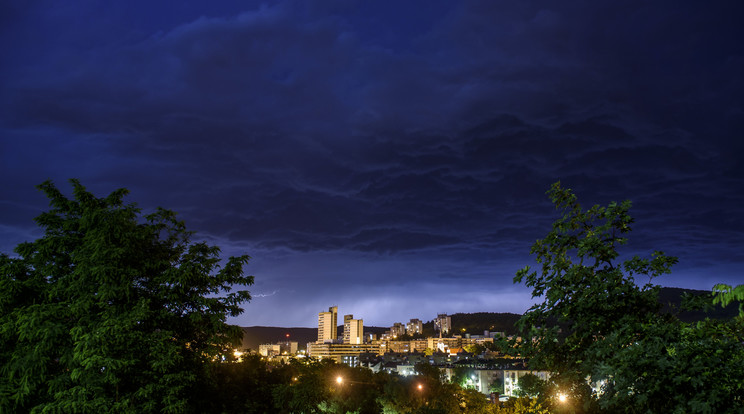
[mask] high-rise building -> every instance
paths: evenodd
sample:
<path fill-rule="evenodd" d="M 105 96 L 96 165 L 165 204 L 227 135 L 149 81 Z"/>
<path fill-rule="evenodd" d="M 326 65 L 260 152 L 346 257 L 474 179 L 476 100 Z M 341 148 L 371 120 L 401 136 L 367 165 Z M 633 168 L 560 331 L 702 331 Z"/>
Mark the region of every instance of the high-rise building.
<path fill-rule="evenodd" d="M 423 331 L 423 326 L 422 322 L 418 319 L 411 319 L 406 325 L 406 334 L 413 336 L 413 335 L 417 334 L 421 334 Z"/>
<path fill-rule="evenodd" d="M 436 331 L 440 332 L 440 336 L 450 332 L 452 328 L 451 317 L 446 314 L 438 314 L 437 318 L 434 321 L 434 326 Z"/>
<path fill-rule="evenodd" d="M 363 344 L 363 319 L 353 319 L 353 315 L 349 314 L 344 316 L 344 326 L 343 343 L 348 344 Z"/>
<path fill-rule="evenodd" d="M 318 315 L 318 343 L 331 342 L 335 341 L 337 338 L 337 306 L 329 307 L 329 312 L 320 312 Z"/>
<path fill-rule="evenodd" d="M 394 339 L 395 338 L 400 337 L 406 333 L 406 327 L 402 323 L 396 322 L 391 328 L 391 333 Z"/>

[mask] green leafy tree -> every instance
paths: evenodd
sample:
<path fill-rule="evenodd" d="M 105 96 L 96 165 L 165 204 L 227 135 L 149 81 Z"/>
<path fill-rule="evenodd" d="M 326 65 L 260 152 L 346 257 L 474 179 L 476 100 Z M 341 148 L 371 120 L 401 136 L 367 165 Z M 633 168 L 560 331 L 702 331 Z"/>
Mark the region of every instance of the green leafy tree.
<path fill-rule="evenodd" d="M 510 398 L 507 402 L 497 405 L 493 412 L 496 414 L 551 414 L 550 410 L 539 403 L 537 399 L 528 397 L 521 397 L 517 398 Z"/>
<path fill-rule="evenodd" d="M 454 367 L 451 374 L 450 378 L 450 382 L 458 385 L 466 389 L 468 382 L 468 378 L 469 380 L 474 372 L 472 368 L 462 367 Z"/>
<path fill-rule="evenodd" d="M 714 305 L 720 303 L 723 307 L 733 302 L 739 302 L 739 316 L 744 318 L 744 284 L 738 285 L 734 287 L 724 284 L 716 284 L 713 289 L 715 296 L 713 300 Z"/>
<path fill-rule="evenodd" d="M 659 314 L 658 287 L 650 283 L 653 278 L 669 272 L 676 259 L 657 251 L 648 258 L 632 257 L 621 261 L 618 248 L 626 243 L 633 221 L 629 214 L 630 202 L 611 203 L 606 207 L 595 206 L 584 211 L 572 192 L 556 182 L 547 193 L 562 214 L 546 237 L 536 241 L 531 250 L 540 266 L 540 271 L 533 271 L 528 267 L 519 271 L 514 280 L 533 288 L 533 297 L 542 297 L 543 301 L 532 307 L 519 321 L 525 340 L 511 342 L 506 351 L 515 350 L 529 358 L 532 368 L 552 371 L 553 375 L 543 399 L 556 411 L 569 408 L 573 412 L 593 411 L 599 408 L 612 412 L 729 412 L 743 409 L 741 397 L 744 385 L 742 318 L 723 322 L 709 321 L 693 324 L 681 323 L 673 314 Z M 559 406 L 553 397 L 559 393 L 566 395 L 569 402 Z M 587 377 L 599 388 L 597 393 L 589 389 Z M 639 276 L 649 281 L 643 285 L 635 284 Z"/>
<path fill-rule="evenodd" d="M 503 377 L 499 376 L 494 379 L 489 386 L 489 392 L 494 393 L 503 394 L 504 392 L 504 381 Z"/>
<path fill-rule="evenodd" d="M 517 383 L 519 388 L 515 392 L 517 396 L 523 396 L 536 397 L 541 394 L 545 393 L 546 389 L 546 382 L 538 377 L 536 374 L 528 373 L 519 378 Z"/>
<path fill-rule="evenodd" d="M 466 345 L 463 349 L 467 352 L 475 355 L 479 355 L 487 349 L 486 346 L 477 343 L 475 344 Z"/>
<path fill-rule="evenodd" d="M 259 414 L 280 411 L 274 406 L 273 392 L 274 388 L 282 384 L 291 382 L 291 377 L 287 377 L 281 369 L 269 365 L 259 354 L 244 354 L 239 362 L 225 363 L 211 363 L 209 369 L 209 380 L 199 394 L 196 408 L 193 412 L 232 414 Z"/>
<path fill-rule="evenodd" d="M 377 401 L 382 392 L 385 382 L 388 378 L 388 374 L 384 372 L 376 375 L 369 369 L 358 367 L 354 368 L 344 365 L 336 364 L 329 372 L 331 378 L 342 378 L 341 382 L 336 382 L 333 386 L 330 401 L 334 413 L 379 414 L 382 409 L 380 403 Z"/>
<path fill-rule="evenodd" d="M 348 386 L 355 371 L 344 365 L 340 365 L 329 359 L 318 360 L 314 358 L 292 359 L 290 364 L 279 368 L 285 380 L 273 388 L 273 397 L 277 408 L 276 412 L 283 413 L 310 413 L 333 412 L 341 411 L 345 405 L 344 397 L 357 401 L 352 391 Z M 336 381 L 339 376 L 343 378 L 344 382 L 340 384 Z"/>
<path fill-rule="evenodd" d="M 459 403 L 459 408 L 458 413 L 467 414 L 487 414 L 495 412 L 496 406 L 492 404 L 484 394 L 474 389 L 459 389 L 455 395 Z"/>
<path fill-rule="evenodd" d="M 606 410 L 645 412 L 706 413 L 744 412 L 744 327 L 740 317 L 730 321 L 707 320 L 691 323 L 673 322 L 650 324 L 640 331 L 636 341 L 614 352 L 608 352 L 604 355 L 605 363 L 598 369 L 611 380 L 607 382 L 599 399 L 600 406 Z"/>
<path fill-rule="evenodd" d="M 67 198 L 49 181 L 37 187 L 50 198 L 51 209 L 35 218 L 44 233 L 40 239 L 18 245 L 15 250 L 17 257 L 0 255 L 0 412 L 68 412 L 91 413 L 120 412 L 188 412 L 196 405 L 192 398 L 207 379 L 207 363 L 228 355 L 241 334 L 239 328 L 227 325 L 226 317 L 241 314 L 240 304 L 251 299 L 247 290 L 231 290 L 252 284 L 253 277 L 242 274 L 248 256 L 232 257 L 221 264 L 218 247 L 191 242 L 192 235 L 171 211 L 160 209 L 144 217 L 135 204 L 125 204 L 123 198 L 128 192 L 122 188 L 103 198 L 97 198 L 75 180 L 71 180 L 74 198 Z"/>
<path fill-rule="evenodd" d="M 444 413 L 462 413 L 461 404 L 466 396 L 460 394 L 461 388 L 455 384 L 444 381 L 444 374 L 440 369 L 422 361 L 414 366 L 419 375 L 406 377 L 391 376 L 385 384 L 383 394 L 380 399 L 385 413 Z"/>
<path fill-rule="evenodd" d="M 524 281 L 526 286 L 533 288 L 533 297 L 544 297 L 543 301 L 530 308 L 518 322 L 519 327 L 536 340 L 520 342 L 520 351 L 531 358 L 532 363 L 574 381 L 582 381 L 591 374 L 599 361 L 591 359 L 593 347 L 620 347 L 630 342 L 640 324 L 656 320 L 658 311 L 657 290 L 650 282 L 640 288 L 634 281 L 639 275 L 651 279 L 668 272 L 677 259 L 656 251 L 649 260 L 635 256 L 620 263 L 618 248 L 627 242 L 625 235 L 630 232 L 633 220 L 628 213 L 631 206 L 629 200 L 619 204 L 613 202 L 606 207 L 595 206 L 585 211 L 570 190 L 562 188 L 559 182 L 554 184 L 548 192 L 549 197 L 563 216 L 554 222 L 552 229 L 545 238 L 536 241 L 531 250 L 540 266 L 539 271 L 532 271 L 529 266 L 519 271 L 514 279 L 515 283 Z M 610 333 L 626 334 L 609 338 Z"/>

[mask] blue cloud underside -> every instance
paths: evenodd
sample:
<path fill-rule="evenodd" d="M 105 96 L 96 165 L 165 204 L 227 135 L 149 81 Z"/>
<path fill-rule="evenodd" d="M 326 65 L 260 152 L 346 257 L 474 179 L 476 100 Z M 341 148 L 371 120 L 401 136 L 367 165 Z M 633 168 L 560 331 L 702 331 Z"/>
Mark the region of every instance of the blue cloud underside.
<path fill-rule="evenodd" d="M 32 219 L 47 203 L 32 187 L 51 177 L 59 184 L 74 176 L 100 196 L 124 186 L 144 209 L 161 205 L 179 212 L 190 227 L 234 254 L 247 252 L 255 258 L 249 270 L 261 285 L 240 324 L 290 324 L 267 316 L 272 305 L 292 303 L 291 324 L 310 326 L 315 313 L 353 292 L 370 320 L 393 323 L 396 298 L 431 311 L 524 311 L 530 299 L 508 300 L 501 291 L 523 297 L 510 283 L 516 269 L 530 262 L 529 245 L 545 233 L 556 214 L 543 192 L 559 178 L 587 205 L 631 198 L 637 220 L 629 249 L 643 253 L 657 248 L 680 257 L 679 276 L 661 280 L 662 284 L 709 289 L 713 282 L 741 283 L 744 199 L 743 91 L 744 55 L 741 2 L 588 2 L 557 4 L 534 1 L 505 4 L 483 1 L 414 4 L 275 1 L 253 6 L 242 3 L 155 5 L 135 1 L 109 7 L 41 1 L 23 7 L 0 5 L 0 46 L 6 59 L 0 64 L 0 182 L 4 197 L 0 205 L 0 249 L 5 252 L 34 233 Z M 372 305 L 383 297 L 389 301 L 388 312 Z M 472 295 L 471 307 L 455 295 Z M 350 300 L 348 312 L 361 315 Z"/>

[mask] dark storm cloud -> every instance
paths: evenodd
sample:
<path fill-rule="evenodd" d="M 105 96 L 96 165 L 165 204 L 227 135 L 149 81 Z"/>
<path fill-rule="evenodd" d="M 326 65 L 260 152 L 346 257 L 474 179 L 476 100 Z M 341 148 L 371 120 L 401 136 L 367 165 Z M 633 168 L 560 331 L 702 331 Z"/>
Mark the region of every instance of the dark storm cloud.
<path fill-rule="evenodd" d="M 462 289 L 485 292 L 488 273 L 496 283 L 509 285 L 515 269 L 528 261 L 529 245 L 547 231 L 555 213 L 543 193 L 559 178 L 587 204 L 633 199 L 637 220 L 631 252 L 659 249 L 681 256 L 684 269 L 727 269 L 722 279 L 731 280 L 742 263 L 744 195 L 742 74 L 744 70 L 740 2 L 575 2 L 570 4 L 529 1 L 507 4 L 488 1 L 428 2 L 424 8 L 408 4 L 322 4 L 288 1 L 253 7 L 229 2 L 209 8 L 186 2 L 150 14 L 134 5 L 102 8 L 89 3 L 36 3 L 24 8 L 4 6 L 14 16 L 4 28 L 0 44 L 10 58 L 1 63 L 0 125 L 3 168 L 0 232 L 9 247 L 31 231 L 31 219 L 46 202 L 31 187 L 46 179 L 77 177 L 99 195 L 124 186 L 145 209 L 161 205 L 178 211 L 190 226 L 235 254 L 248 250 L 255 258 L 259 288 L 273 295 L 257 296 L 256 302 L 302 300 L 302 292 L 313 291 L 320 308 L 327 307 L 313 283 L 343 287 L 349 273 L 381 285 L 379 295 L 397 298 L 396 282 L 405 279 L 428 294 L 439 294 L 436 281 L 462 279 Z M 687 271 L 687 286 L 700 286 Z M 299 285 L 292 291 L 281 284 L 283 280 Z M 293 277 L 312 268 L 311 277 Z"/>

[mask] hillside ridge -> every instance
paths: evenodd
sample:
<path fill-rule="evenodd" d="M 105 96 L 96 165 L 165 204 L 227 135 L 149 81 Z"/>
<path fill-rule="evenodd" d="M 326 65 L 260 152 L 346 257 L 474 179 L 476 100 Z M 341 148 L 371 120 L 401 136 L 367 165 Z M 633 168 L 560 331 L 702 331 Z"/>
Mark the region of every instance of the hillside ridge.
<path fill-rule="evenodd" d="M 461 334 L 482 335 L 484 331 L 501 332 L 509 335 L 516 333 L 515 323 L 522 315 L 508 312 L 476 312 L 472 313 L 456 313 L 449 315 L 452 319 L 453 334 Z M 659 301 L 662 306 L 661 313 L 678 313 L 678 317 L 685 322 L 690 322 L 702 320 L 707 317 L 713 319 L 731 319 L 739 313 L 736 304 L 731 304 L 725 308 L 718 306 L 707 312 L 701 310 L 679 312 L 683 294 L 687 293 L 691 295 L 711 295 L 710 291 L 669 287 L 661 287 L 659 294 Z M 297 327 L 250 326 L 242 328 L 244 332 L 244 347 L 257 351 L 260 344 L 273 343 L 284 341 L 297 341 L 300 349 L 305 349 L 307 342 L 314 342 L 317 338 L 317 328 Z M 365 333 L 375 333 L 379 335 L 386 331 L 390 327 L 364 326 Z M 435 336 L 432 319 L 423 324 L 424 336 Z M 338 326 L 338 335 L 343 333 L 343 326 Z"/>

